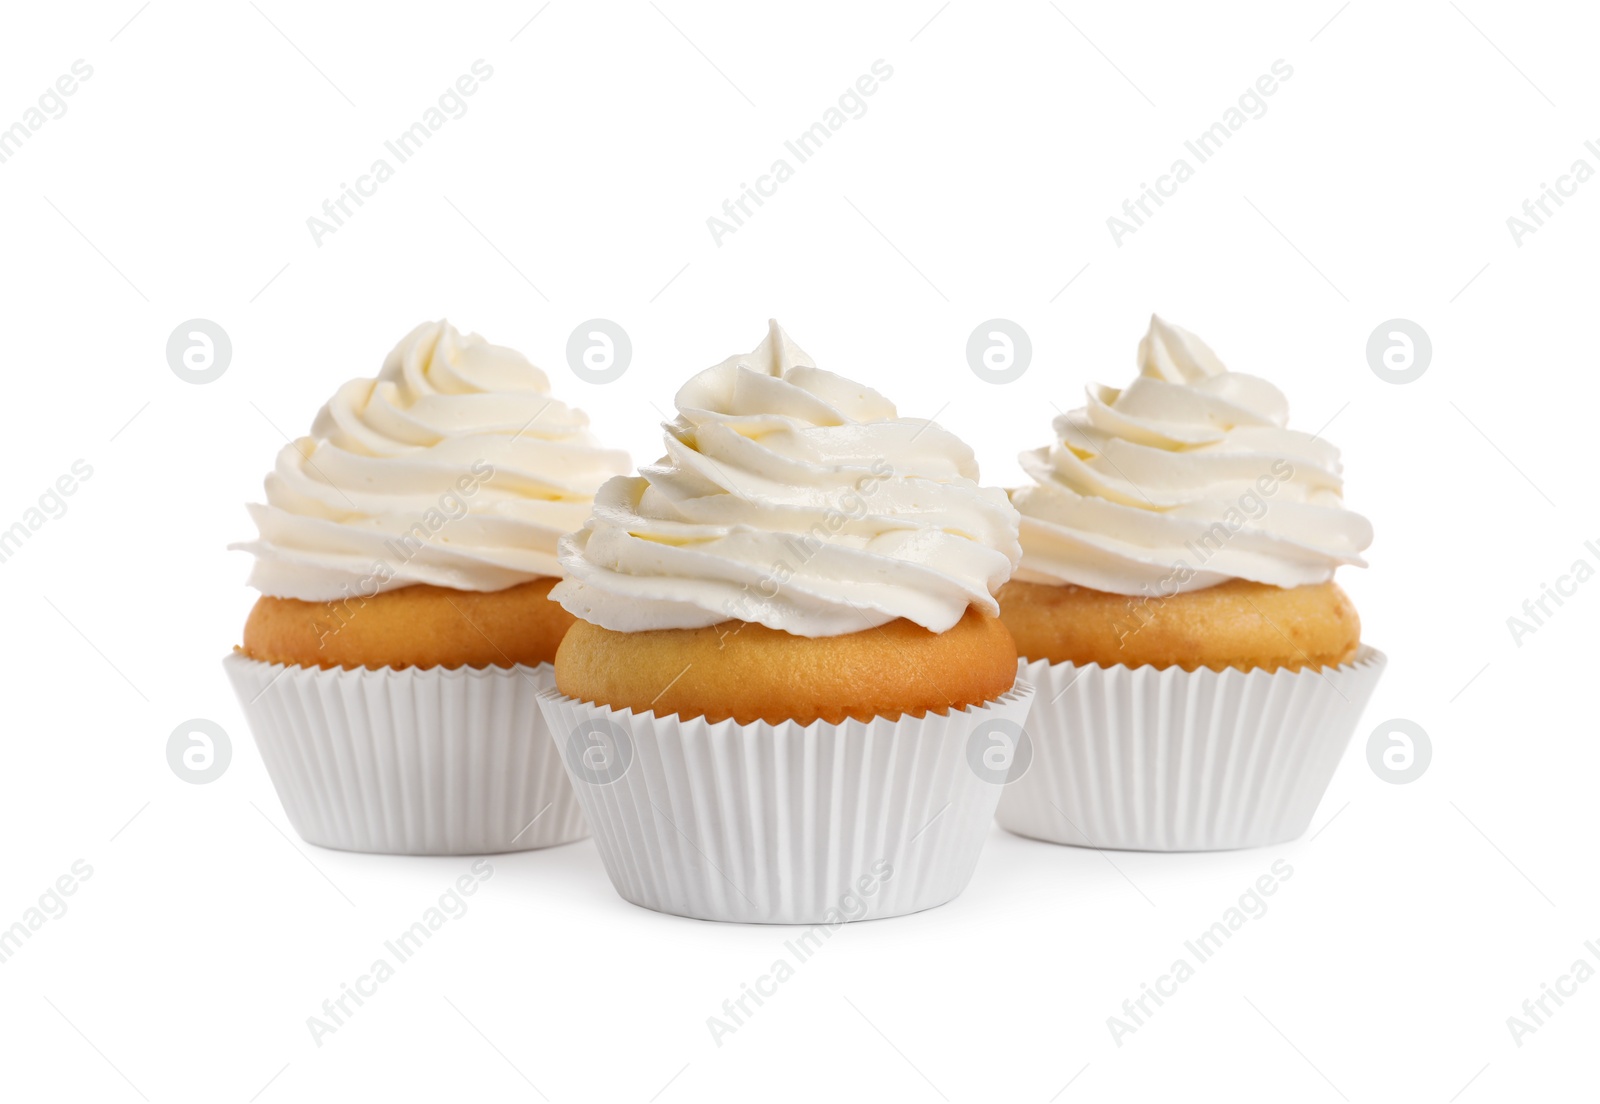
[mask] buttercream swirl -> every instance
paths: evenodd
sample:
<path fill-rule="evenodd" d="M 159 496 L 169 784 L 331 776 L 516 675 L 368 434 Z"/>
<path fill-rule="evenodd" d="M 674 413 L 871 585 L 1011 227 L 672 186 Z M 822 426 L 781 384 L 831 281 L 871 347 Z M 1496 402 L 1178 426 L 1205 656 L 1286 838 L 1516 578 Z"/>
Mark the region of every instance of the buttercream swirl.
<path fill-rule="evenodd" d="M 748 355 L 735 356 L 691 378 L 676 395 L 677 417 L 664 425 L 667 455 L 635 477 L 611 479 L 597 494 L 592 518 L 560 548 L 566 576 L 551 595 L 576 616 L 617 631 L 703 627 L 740 619 L 809 638 L 856 632 L 904 617 L 937 633 L 954 626 L 970 606 L 996 613 L 994 595 L 1018 561 L 1017 515 L 1002 490 L 978 486 L 978 468 L 970 447 L 930 420 L 900 418 L 893 404 L 874 390 L 819 368 L 773 321 L 765 339 Z"/>
<path fill-rule="evenodd" d="M 419 582 L 475 592 L 497 590 L 561 571 L 555 554 L 560 536 L 581 525 L 603 480 L 630 470 L 628 454 L 599 446 L 583 413 L 551 398 L 547 376 L 520 354 L 440 322 L 420 324 L 390 352 L 378 377 L 347 381 L 317 415 L 310 434 L 284 446 L 265 481 L 266 503 L 248 506 L 260 534 L 257 540 L 232 546 L 256 555 L 249 583 L 266 595 L 316 601 L 365 596 Z"/>
<path fill-rule="evenodd" d="M 1369 522 L 1343 505 L 1340 452 L 1319 437 L 1286 428 L 1289 407 L 1281 391 L 1263 379 L 1227 370 L 1213 351 L 1193 335 L 1154 316 L 1138 350 L 1139 376 L 1122 391 L 1097 384 L 1087 388 L 1087 405 L 1054 419 L 1055 445 L 1022 453 L 1019 459 L 1033 483 L 1011 493 L 1021 516 L 1022 565 L 1016 577 L 1034 582 L 1069 583 L 1121 594 L 1169 594 L 1206 587 L 1234 578 L 1287 587 L 1328 581 L 1340 564 L 1365 565 L 1359 554 L 1373 539 Z"/>

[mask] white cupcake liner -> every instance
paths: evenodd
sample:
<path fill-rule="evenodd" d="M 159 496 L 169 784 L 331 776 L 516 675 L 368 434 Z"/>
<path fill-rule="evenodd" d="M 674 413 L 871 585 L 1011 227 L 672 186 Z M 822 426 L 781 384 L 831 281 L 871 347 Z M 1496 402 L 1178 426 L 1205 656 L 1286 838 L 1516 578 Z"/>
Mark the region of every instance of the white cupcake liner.
<path fill-rule="evenodd" d="M 1020 681 L 1012 690 L 986 705 L 917 719 L 743 725 L 616 710 L 545 691 L 538 697 L 612 882 L 622 898 L 648 909 L 706 920 L 783 924 L 827 924 L 902 915 L 944 904 L 960 894 L 972 876 L 1002 789 L 999 780 L 986 780 L 970 763 L 971 748 L 997 730 L 1019 732 L 1033 689 Z"/>
<path fill-rule="evenodd" d="M 1026 774 L 1006 786 L 996 815 L 1001 826 L 1016 834 L 1057 843 L 1107 849 L 1182 851 L 1240 849 L 1290 841 L 1305 833 L 1386 663 L 1384 654 L 1363 645 L 1352 662 L 1335 668 L 1277 672 L 1059 664 L 1019 661 L 1019 673 L 1037 688 L 1027 726 L 1033 758 Z"/>
<path fill-rule="evenodd" d="M 323 669 L 265 663 L 236 652 L 223 661 L 291 825 L 309 843 L 342 850 L 415 855 L 480 854 L 541 848 L 583 839 L 588 830 L 536 701 L 539 692 L 555 684 L 551 665 L 453 669 Z"/>

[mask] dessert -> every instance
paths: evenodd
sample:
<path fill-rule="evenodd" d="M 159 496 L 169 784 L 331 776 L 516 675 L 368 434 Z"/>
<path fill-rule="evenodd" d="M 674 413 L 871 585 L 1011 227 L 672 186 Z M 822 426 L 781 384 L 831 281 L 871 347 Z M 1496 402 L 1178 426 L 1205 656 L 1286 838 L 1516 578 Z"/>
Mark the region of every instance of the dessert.
<path fill-rule="evenodd" d="M 1264 379 L 1230 371 L 1199 338 L 1154 316 L 1138 351 L 1138 377 L 1125 389 L 1090 385 L 1085 406 L 1055 418 L 1056 442 L 1019 458 L 1033 482 L 1011 493 L 1021 515 L 1022 565 L 1000 596 L 1001 616 L 1017 641 L 1023 674 L 1040 688 L 1028 726 L 1035 757 L 1030 775 L 1008 787 L 998 814 L 1003 825 L 1024 835 L 1092 846 L 1182 850 L 1243 846 L 1292 838 L 1304 831 L 1385 660 L 1360 644 L 1360 617 L 1332 576 L 1340 565 L 1358 565 L 1373 533 L 1367 520 L 1345 507 L 1339 452 L 1321 437 L 1288 428 L 1284 394 Z"/>
<path fill-rule="evenodd" d="M 418 853 L 468 853 L 536 847 L 582 837 L 582 824 L 533 696 L 551 681 L 555 651 L 573 619 L 547 597 L 561 571 L 556 555 L 559 537 L 587 517 L 594 489 L 630 467 L 626 453 L 602 447 L 588 430 L 586 416 L 550 397 L 548 378 L 523 356 L 442 322 L 419 325 L 392 350 L 377 377 L 347 381 L 320 412 L 309 435 L 284 446 L 266 483 L 267 502 L 249 507 L 260 536 L 236 547 L 256 556 L 249 583 L 261 593 L 228 668 L 291 822 L 307 841 L 347 849 Z"/>
<path fill-rule="evenodd" d="M 702 918 L 787 923 L 814 922 L 882 862 L 865 916 L 894 915 L 944 903 L 970 879 L 1000 787 L 968 767 L 968 744 L 1001 724 L 1016 729 L 1029 692 L 1016 682 L 1016 652 L 992 597 L 1017 563 L 1016 514 L 1002 490 L 980 487 L 972 450 L 932 421 L 900 418 L 893 404 L 870 388 L 823 370 L 773 322 L 760 346 L 692 377 L 677 394 L 678 417 L 665 425 L 667 455 L 634 478 L 613 479 L 598 493 L 589 523 L 561 544 L 564 577 L 551 596 L 579 619 L 556 654 L 556 688 L 541 697 L 614 883 L 625 898 L 648 907 Z"/>

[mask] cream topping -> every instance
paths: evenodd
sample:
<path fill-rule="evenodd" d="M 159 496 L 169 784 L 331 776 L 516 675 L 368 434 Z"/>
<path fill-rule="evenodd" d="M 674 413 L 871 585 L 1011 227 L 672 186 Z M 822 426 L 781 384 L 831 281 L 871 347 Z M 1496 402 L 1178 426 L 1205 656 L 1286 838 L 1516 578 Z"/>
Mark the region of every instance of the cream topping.
<path fill-rule="evenodd" d="M 970 447 L 932 421 L 899 417 L 891 401 L 867 387 L 821 369 L 773 322 L 765 339 L 749 354 L 732 357 L 690 379 L 675 396 L 679 416 L 664 425 L 667 454 L 636 477 L 612 479 L 597 493 L 593 517 L 560 548 L 566 578 L 551 595 L 575 616 L 617 631 L 702 627 L 732 620 L 754 622 L 805 637 L 852 633 L 904 617 L 938 633 L 955 625 L 970 606 L 996 613 L 994 593 L 1008 578 L 1020 555 L 1016 513 L 1002 490 L 978 486 L 978 467 Z"/>
<path fill-rule="evenodd" d="M 365 596 L 415 583 L 486 592 L 561 573 L 556 554 L 559 537 L 582 524 L 598 486 L 632 467 L 626 452 L 600 447 L 583 413 L 551 398 L 547 376 L 522 355 L 441 322 L 420 324 L 390 352 L 378 377 L 347 381 L 320 411 L 309 434 L 284 447 L 265 483 L 266 503 L 248 506 L 260 534 L 256 540 L 232 546 L 257 557 L 249 582 L 264 594 L 313 601 Z"/>
<path fill-rule="evenodd" d="M 1235 578 L 1288 587 L 1328 581 L 1340 564 L 1365 565 L 1360 554 L 1373 540 L 1370 523 L 1344 506 L 1340 452 L 1320 437 L 1287 428 L 1288 406 L 1283 393 L 1262 378 L 1228 371 L 1214 352 L 1193 335 L 1154 316 L 1138 350 L 1139 376 L 1123 390 L 1091 384 L 1085 406 L 1054 418 L 1055 444 L 1020 454 L 1019 460 L 1033 483 L 1011 493 L 1020 514 L 1023 557 L 1018 579 L 1071 584 L 1122 594 L 1169 594 L 1205 587 Z"/>

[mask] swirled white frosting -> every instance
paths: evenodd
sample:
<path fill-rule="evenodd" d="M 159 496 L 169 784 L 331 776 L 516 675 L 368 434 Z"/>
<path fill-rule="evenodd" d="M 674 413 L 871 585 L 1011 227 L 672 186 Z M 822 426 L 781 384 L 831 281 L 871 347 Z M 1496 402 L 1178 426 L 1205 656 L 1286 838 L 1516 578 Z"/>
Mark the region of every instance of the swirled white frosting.
<path fill-rule="evenodd" d="M 739 619 L 806 637 L 846 634 L 904 618 L 939 633 L 957 624 L 970 605 L 996 613 L 993 593 L 1007 580 L 1019 557 L 1016 513 L 1002 490 L 977 485 L 978 468 L 969 446 L 931 421 L 899 418 L 893 404 L 873 390 L 819 368 L 773 321 L 766 339 L 749 354 L 730 358 L 692 378 L 676 395 L 678 418 L 664 424 L 667 455 L 634 478 L 614 478 L 597 493 L 593 518 L 561 545 L 566 578 L 551 593 L 569 612 L 603 627 L 620 631 L 703 627 Z"/>
<path fill-rule="evenodd" d="M 583 413 L 550 398 L 548 378 L 522 355 L 441 322 L 418 325 L 388 356 L 378 377 L 346 382 L 318 414 L 310 434 L 284 447 L 265 483 L 267 503 L 248 507 L 260 533 L 256 540 L 231 546 L 257 556 L 250 583 L 264 594 L 313 601 L 334 600 L 422 583 L 463 590 L 492 591 L 561 572 L 555 553 L 559 537 L 584 523 L 596 489 L 608 478 L 631 469 L 627 453 L 599 447 Z"/>
<path fill-rule="evenodd" d="M 1087 405 L 1054 419 L 1055 445 L 1022 453 L 1019 459 L 1034 484 L 1011 492 L 1021 516 L 1022 563 L 1017 578 L 1035 582 L 1068 583 L 1121 594 L 1168 594 L 1197 589 L 1235 578 L 1285 587 L 1326 582 L 1340 564 L 1358 564 L 1373 535 L 1368 520 L 1344 507 L 1339 450 L 1318 437 L 1286 428 L 1289 407 L 1282 393 L 1263 379 L 1228 371 L 1213 351 L 1193 335 L 1154 316 L 1138 350 L 1139 375 L 1125 390 L 1090 385 Z"/>

